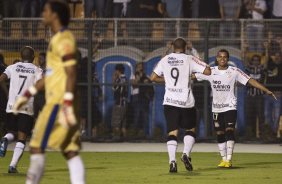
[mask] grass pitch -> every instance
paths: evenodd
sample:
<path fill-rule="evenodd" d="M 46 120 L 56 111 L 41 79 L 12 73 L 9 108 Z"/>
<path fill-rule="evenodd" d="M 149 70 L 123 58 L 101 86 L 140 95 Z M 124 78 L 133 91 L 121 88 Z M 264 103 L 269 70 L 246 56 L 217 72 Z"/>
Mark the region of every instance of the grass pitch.
<path fill-rule="evenodd" d="M 87 184 L 176 184 L 219 184 L 224 183 L 233 184 L 277 184 L 282 183 L 282 154 L 261 154 L 253 153 L 251 154 L 235 153 L 233 161 L 234 169 L 219 169 L 216 167 L 220 160 L 218 153 L 192 153 L 192 161 L 194 168 L 193 172 L 186 171 L 183 164 L 180 160 L 180 154 L 177 155 L 178 161 L 178 173 L 172 174 L 168 173 L 168 169 L 167 153 L 92 153 L 88 152 L 82 154 L 87 173 Z M 41 184 L 69 184 L 69 177 L 66 163 L 60 154 L 52 152 L 53 153 L 47 153 L 45 174 Z M 8 152 L 5 158 L 0 158 L 0 184 L 22 184 L 25 180 L 25 176 L 29 163 L 29 154 L 25 153 L 18 167 L 20 174 L 7 174 L 8 166 L 13 152 Z"/>

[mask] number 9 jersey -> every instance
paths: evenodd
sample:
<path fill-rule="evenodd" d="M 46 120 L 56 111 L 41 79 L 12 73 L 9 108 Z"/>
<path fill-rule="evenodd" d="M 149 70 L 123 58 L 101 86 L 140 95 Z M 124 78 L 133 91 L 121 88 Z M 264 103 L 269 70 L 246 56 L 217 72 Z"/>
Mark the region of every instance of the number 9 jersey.
<path fill-rule="evenodd" d="M 193 56 L 182 53 L 171 53 L 160 60 L 154 70 L 154 73 L 161 77 L 163 75 L 165 82 L 165 94 L 164 98 L 163 105 L 169 105 L 177 107 L 185 108 L 189 108 L 194 107 L 195 103 L 194 97 L 192 93 L 191 86 L 191 74 L 196 72 L 203 73 L 207 65 L 206 63 Z"/>
<path fill-rule="evenodd" d="M 42 78 L 42 70 L 38 67 L 31 63 L 23 62 L 18 62 L 18 63 L 11 65 L 7 67 L 4 73 L 10 81 L 9 95 L 8 100 L 6 111 L 8 113 L 12 113 L 13 106 L 15 102 L 17 97 L 21 95 L 31 86 L 35 85 L 36 82 Z M 32 116 L 34 113 L 33 108 L 33 104 L 34 98 L 30 98 L 27 104 L 22 107 L 19 111 L 19 113 L 30 115 Z"/>

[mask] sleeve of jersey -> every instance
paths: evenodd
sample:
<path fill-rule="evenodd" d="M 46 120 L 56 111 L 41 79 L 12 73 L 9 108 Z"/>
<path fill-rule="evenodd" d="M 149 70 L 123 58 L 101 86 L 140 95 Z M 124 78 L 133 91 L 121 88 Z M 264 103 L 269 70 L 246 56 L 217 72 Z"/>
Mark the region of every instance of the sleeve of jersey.
<path fill-rule="evenodd" d="M 37 81 L 43 78 L 43 71 L 40 69 L 37 70 L 36 81 Z"/>
<path fill-rule="evenodd" d="M 11 67 L 13 66 L 9 66 L 5 69 L 4 74 L 8 75 L 7 76 L 9 80 L 11 76 L 11 72 L 12 68 Z"/>
<path fill-rule="evenodd" d="M 195 73 L 195 76 L 198 81 L 209 80 L 209 77 L 208 76 L 201 73 Z"/>
<path fill-rule="evenodd" d="M 250 80 L 250 76 L 249 76 L 241 70 L 237 68 L 237 74 L 238 72 L 237 77 L 237 82 L 238 80 L 241 84 L 246 85 L 249 80 Z"/>
<path fill-rule="evenodd" d="M 69 39 L 65 38 L 66 39 L 61 40 L 58 47 L 59 53 L 62 59 L 63 65 L 66 66 L 71 66 L 76 64 L 76 54 L 75 43 L 73 39 Z"/>
<path fill-rule="evenodd" d="M 206 63 L 197 58 L 193 56 L 191 57 L 192 61 L 191 63 L 192 67 L 191 66 L 192 72 L 194 72 L 203 73 L 207 65 Z"/>
<path fill-rule="evenodd" d="M 154 69 L 153 72 L 159 76 L 162 76 L 163 74 L 162 61 L 163 60 L 159 61 L 159 62 Z"/>

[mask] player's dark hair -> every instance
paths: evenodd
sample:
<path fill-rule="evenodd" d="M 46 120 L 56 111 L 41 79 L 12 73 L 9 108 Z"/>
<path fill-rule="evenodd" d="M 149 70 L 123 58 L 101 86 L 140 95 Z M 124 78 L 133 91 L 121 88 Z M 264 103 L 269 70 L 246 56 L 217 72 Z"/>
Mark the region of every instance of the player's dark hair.
<path fill-rule="evenodd" d="M 225 52 L 229 60 L 229 54 L 228 50 L 224 49 L 220 49 L 218 52 L 218 54 L 221 52 Z"/>
<path fill-rule="evenodd" d="M 22 60 L 27 61 L 31 63 L 33 62 L 35 56 L 35 52 L 33 48 L 29 46 L 26 46 L 22 48 L 20 52 Z"/>
<path fill-rule="evenodd" d="M 70 9 L 68 5 L 65 1 L 59 0 L 49 0 L 47 3 L 50 5 L 51 11 L 56 13 L 57 14 L 61 24 L 66 27 L 67 27 L 70 21 Z"/>
<path fill-rule="evenodd" d="M 125 68 L 123 64 L 118 64 L 115 66 L 115 70 L 119 71 L 123 74 L 124 74 Z"/>
<path fill-rule="evenodd" d="M 183 49 L 181 50 L 185 51 L 186 45 L 187 44 L 185 40 L 182 38 L 176 38 L 173 43 L 174 49 Z"/>

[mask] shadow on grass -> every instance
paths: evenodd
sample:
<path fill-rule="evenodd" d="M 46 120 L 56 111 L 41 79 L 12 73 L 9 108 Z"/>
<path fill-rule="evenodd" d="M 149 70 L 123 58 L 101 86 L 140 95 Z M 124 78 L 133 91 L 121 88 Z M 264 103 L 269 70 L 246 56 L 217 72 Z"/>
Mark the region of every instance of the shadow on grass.
<path fill-rule="evenodd" d="M 243 163 L 239 165 L 243 166 L 247 166 L 245 167 L 252 166 L 260 166 L 267 165 L 280 164 L 278 165 L 282 164 L 282 162 L 252 162 L 250 163 Z"/>
<path fill-rule="evenodd" d="M 68 168 L 61 168 L 57 169 L 47 169 L 46 172 L 52 172 L 50 173 L 55 172 L 68 172 Z M 86 169 L 85 167 L 86 171 L 91 170 L 104 170 L 108 168 L 106 167 L 86 167 Z"/>
<path fill-rule="evenodd" d="M 11 174 L 7 173 L 2 173 L 2 176 L 8 177 L 12 177 L 10 178 L 15 177 L 26 177 L 26 173 L 15 173 Z"/>

